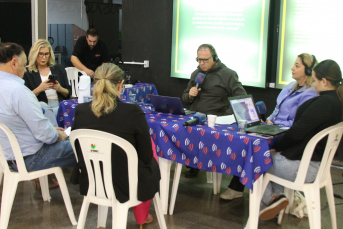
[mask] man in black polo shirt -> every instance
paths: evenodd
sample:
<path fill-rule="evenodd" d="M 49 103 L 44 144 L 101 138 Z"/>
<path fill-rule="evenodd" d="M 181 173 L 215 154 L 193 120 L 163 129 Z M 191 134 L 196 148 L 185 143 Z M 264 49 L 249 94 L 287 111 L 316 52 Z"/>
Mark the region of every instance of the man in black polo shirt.
<path fill-rule="evenodd" d="M 99 38 L 97 30 L 93 28 L 87 29 L 87 36 L 83 36 L 78 39 L 74 47 L 73 52 L 71 56 L 71 61 L 76 68 L 84 72 L 92 78 L 94 77 L 94 73 L 97 67 L 104 63 L 109 61 L 108 51 L 105 43 L 101 40 Z"/>

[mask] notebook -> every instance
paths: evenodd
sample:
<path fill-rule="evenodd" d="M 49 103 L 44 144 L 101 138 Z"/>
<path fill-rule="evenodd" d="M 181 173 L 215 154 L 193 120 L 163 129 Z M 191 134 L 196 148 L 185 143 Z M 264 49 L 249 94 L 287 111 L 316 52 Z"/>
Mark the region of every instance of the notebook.
<path fill-rule="evenodd" d="M 229 98 L 229 101 L 233 110 L 235 118 L 237 122 L 240 120 L 247 120 L 247 127 L 246 132 L 255 133 L 257 133 L 269 135 L 276 135 L 286 131 L 290 128 L 274 125 L 270 125 L 262 124 L 260 120 L 259 116 L 252 97 L 251 95 L 244 95 L 242 96 L 233 97 Z"/>
<path fill-rule="evenodd" d="M 187 110 L 184 109 L 181 101 L 180 98 L 174 97 L 162 96 L 149 94 L 151 95 L 149 95 L 151 103 L 154 107 L 155 111 L 165 113 L 169 113 L 177 115 L 188 115 L 196 112 Z"/>

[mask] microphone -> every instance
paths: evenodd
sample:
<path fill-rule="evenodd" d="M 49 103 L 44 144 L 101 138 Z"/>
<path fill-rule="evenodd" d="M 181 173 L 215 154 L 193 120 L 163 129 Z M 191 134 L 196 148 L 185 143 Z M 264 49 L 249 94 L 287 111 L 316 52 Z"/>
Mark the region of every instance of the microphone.
<path fill-rule="evenodd" d="M 195 79 L 196 85 L 195 87 L 198 89 L 199 85 L 201 85 L 204 81 L 205 76 L 204 74 L 199 72 Z M 194 99 L 193 95 L 192 97 L 191 95 L 191 101 L 195 100 Z"/>
<path fill-rule="evenodd" d="M 193 118 L 193 119 L 186 121 L 183 125 L 183 126 L 187 126 L 202 125 L 205 123 L 206 119 L 206 115 L 202 113 L 196 113 Z"/>
<path fill-rule="evenodd" d="M 265 112 L 266 114 L 267 110 L 265 103 L 262 101 L 260 101 L 255 104 L 255 105 L 257 109 L 257 111 L 263 121 L 266 121 Z"/>

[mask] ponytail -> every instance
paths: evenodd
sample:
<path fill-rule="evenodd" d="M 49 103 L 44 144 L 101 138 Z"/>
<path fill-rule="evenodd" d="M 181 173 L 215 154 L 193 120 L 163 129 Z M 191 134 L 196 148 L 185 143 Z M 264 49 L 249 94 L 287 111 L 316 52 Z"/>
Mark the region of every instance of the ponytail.
<path fill-rule="evenodd" d="M 112 112 L 117 105 L 116 98 L 117 100 L 117 92 L 115 87 L 117 84 L 122 82 L 124 74 L 122 70 L 117 66 L 110 63 L 106 63 L 97 68 L 94 79 L 95 79 L 95 83 L 93 91 L 93 102 L 92 100 L 91 108 L 95 116 L 100 117 L 104 114 L 108 114 Z"/>

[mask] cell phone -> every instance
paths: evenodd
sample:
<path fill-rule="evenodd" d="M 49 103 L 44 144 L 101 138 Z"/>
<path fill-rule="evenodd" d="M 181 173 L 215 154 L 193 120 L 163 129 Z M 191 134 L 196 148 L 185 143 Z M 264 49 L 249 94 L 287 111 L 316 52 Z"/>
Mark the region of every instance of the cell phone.
<path fill-rule="evenodd" d="M 262 138 L 268 139 L 273 137 L 273 136 L 265 134 L 257 133 L 248 133 L 248 135 L 249 135 Z"/>
<path fill-rule="evenodd" d="M 49 78 L 47 79 L 51 80 L 49 82 L 55 83 L 55 82 L 57 79 L 57 75 L 49 75 Z"/>

